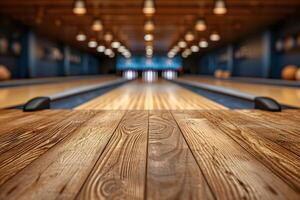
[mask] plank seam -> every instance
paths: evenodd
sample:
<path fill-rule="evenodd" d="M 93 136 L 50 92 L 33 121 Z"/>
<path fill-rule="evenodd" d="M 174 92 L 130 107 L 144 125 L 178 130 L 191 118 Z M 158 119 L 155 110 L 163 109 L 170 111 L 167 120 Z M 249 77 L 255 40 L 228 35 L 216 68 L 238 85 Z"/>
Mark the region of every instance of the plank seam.
<path fill-rule="evenodd" d="M 123 120 L 126 115 L 126 113 L 129 111 L 126 111 L 120 119 L 117 125 L 106 144 L 105 145 L 102 151 L 96 160 L 95 163 L 88 174 L 85 180 L 78 191 L 74 198 L 74 199 L 78 199 L 78 197 L 82 190 L 84 186 L 88 180 L 90 176 L 94 170 L 96 166 L 104 151 L 110 142 L 113 136 L 120 125 L 120 124 Z"/>
<path fill-rule="evenodd" d="M 293 190 L 298 193 L 297 189 L 283 178 L 277 171 L 272 169 L 268 164 L 263 161 L 264 160 L 258 157 L 260 157 L 259 155 L 255 155 L 256 153 L 249 151 L 248 148 L 247 148 L 240 144 L 239 143 L 236 139 L 229 134 L 225 132 L 221 132 L 230 138 L 243 149 L 252 157 L 260 163 L 265 167 L 277 177 L 285 183 Z M 263 137 L 274 145 L 276 145 L 283 148 L 287 150 L 288 149 L 284 148 L 280 145 L 270 139 Z M 231 122 L 232 121 L 226 120 L 227 123 L 231 123 L 230 124 L 235 126 L 236 125 Z M 287 151 L 299 157 L 298 155 L 293 152 L 289 150 Z M 243 142 L 245 145 L 252 149 L 254 148 L 248 145 L 248 144 Z M 211 119 L 208 119 L 210 123 L 213 123 L 209 120 Z M 265 127 L 267 127 L 266 125 Z"/>
<path fill-rule="evenodd" d="M 147 137 L 147 141 L 146 150 L 147 148 L 146 155 L 146 160 L 145 175 L 145 181 L 144 188 L 145 186 L 144 193 L 144 200 L 148 199 L 147 198 L 147 182 L 148 178 L 147 180 L 148 176 L 147 177 L 148 173 L 148 161 L 149 147 L 148 149 L 149 145 L 149 140 L 150 124 L 150 114 L 149 110 L 147 111 L 148 115 L 148 126 Z"/>
<path fill-rule="evenodd" d="M 68 134 L 59 141 L 57 142 L 45 152 L 40 155 L 33 160 L 27 165 L 22 169 L 17 172 L 12 176 L 5 181 L 1 184 L 0 185 L 1 186 L 5 185 L 8 181 L 12 179 L 20 173 L 31 165 L 35 162 L 41 157 L 49 151 L 51 150 L 59 144 L 66 140 L 69 137 L 80 128 L 82 128 L 80 127 L 88 122 L 83 122 L 81 125 L 76 128 L 75 129 L 73 133 L 70 133 Z M 28 139 L 26 140 L 24 141 L 27 142 L 30 140 Z M 21 145 L 20 143 L 19 145 L 15 146 L 17 147 Z M 95 112 L 93 118 L 96 115 Z M 90 120 L 92 118 L 91 116 Z M 68 117 L 69 118 L 72 116 Z M 66 118 L 65 120 L 67 120 Z"/>
<path fill-rule="evenodd" d="M 182 136 L 190 152 L 198 166 L 202 175 L 203 175 L 203 177 L 206 183 L 209 188 L 212 195 L 214 199 L 218 199 L 217 198 L 214 193 L 212 189 L 212 188 L 208 182 L 206 177 L 202 170 L 202 169 L 199 164 L 193 152 L 190 147 L 188 142 L 187 142 L 186 138 L 182 132 L 182 130 L 179 125 L 176 119 L 173 114 L 173 112 L 168 111 L 171 115 L 179 129 Z"/>

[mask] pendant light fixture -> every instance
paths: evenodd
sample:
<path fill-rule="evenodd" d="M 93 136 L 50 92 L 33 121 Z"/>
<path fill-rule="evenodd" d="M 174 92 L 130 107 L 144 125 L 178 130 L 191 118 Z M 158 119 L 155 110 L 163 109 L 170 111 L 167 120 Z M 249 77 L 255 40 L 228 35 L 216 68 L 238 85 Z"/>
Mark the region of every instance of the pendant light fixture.
<path fill-rule="evenodd" d="M 215 42 L 220 40 L 221 39 L 220 35 L 216 32 L 213 32 L 210 36 L 210 40 Z"/>
<path fill-rule="evenodd" d="M 115 49 L 118 49 L 121 45 L 122 44 L 118 41 L 114 41 L 111 43 L 111 47 Z"/>
<path fill-rule="evenodd" d="M 87 12 L 86 8 L 86 4 L 85 0 L 74 0 L 73 13 L 79 15 L 83 15 Z"/>
<path fill-rule="evenodd" d="M 182 40 L 178 42 L 178 46 L 183 49 L 184 48 L 188 45 L 187 44 L 185 41 Z"/>
<path fill-rule="evenodd" d="M 208 28 L 207 27 L 205 19 L 201 18 L 199 19 L 198 19 L 195 25 L 195 29 L 198 31 L 204 31 Z"/>
<path fill-rule="evenodd" d="M 76 40 L 81 42 L 86 40 L 87 37 L 86 36 L 83 32 L 79 32 L 76 36 Z"/>
<path fill-rule="evenodd" d="M 215 13 L 213 14 L 219 15 L 223 15 L 227 13 L 227 10 L 226 5 L 224 0 L 215 0 L 215 4 L 213 12 Z"/>
<path fill-rule="evenodd" d="M 143 13 L 147 16 L 151 16 L 155 13 L 155 9 L 154 0 L 145 0 L 144 2 Z"/>
<path fill-rule="evenodd" d="M 96 48 L 98 43 L 97 42 L 95 39 L 91 39 L 88 43 L 88 47 L 92 48 Z"/>
<path fill-rule="evenodd" d="M 92 30 L 98 32 L 103 30 L 103 26 L 102 21 L 98 18 L 96 18 L 93 20 L 92 27 L 91 26 Z"/>
<path fill-rule="evenodd" d="M 197 45 L 193 45 L 192 47 L 191 45 L 191 51 L 194 52 L 199 52 L 199 47 Z"/>
<path fill-rule="evenodd" d="M 151 41 L 153 41 L 154 38 L 152 34 L 147 34 L 144 36 L 144 40 L 148 42 Z"/>
<path fill-rule="evenodd" d="M 100 45 L 97 47 L 97 51 L 100 52 L 104 52 L 106 48 L 105 47 L 104 45 Z"/>
<path fill-rule="evenodd" d="M 208 43 L 206 39 L 201 39 L 199 43 L 199 47 L 202 48 L 207 48 L 208 47 Z"/>
<path fill-rule="evenodd" d="M 153 31 L 155 27 L 153 21 L 149 19 L 149 20 L 146 21 L 144 25 L 144 30 L 148 32 Z"/>
<path fill-rule="evenodd" d="M 111 42 L 113 39 L 113 35 L 109 32 L 107 32 L 104 36 L 104 40 L 107 42 Z"/>
<path fill-rule="evenodd" d="M 193 33 L 189 31 L 189 32 L 186 33 L 185 38 L 186 41 L 189 42 L 193 41 L 195 38 L 194 34 Z"/>

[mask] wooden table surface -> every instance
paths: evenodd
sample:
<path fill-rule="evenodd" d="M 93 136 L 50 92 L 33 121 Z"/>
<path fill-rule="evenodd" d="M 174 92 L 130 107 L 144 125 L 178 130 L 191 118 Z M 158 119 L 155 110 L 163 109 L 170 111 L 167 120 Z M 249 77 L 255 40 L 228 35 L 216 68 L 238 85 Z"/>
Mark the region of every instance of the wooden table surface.
<path fill-rule="evenodd" d="M 191 76 L 187 76 L 180 79 L 185 80 L 195 81 L 208 84 L 225 87 L 238 90 L 247 93 L 258 96 L 266 96 L 274 98 L 274 99 L 283 104 L 284 104 L 300 108 L 300 88 L 281 86 L 277 86 L 258 84 L 253 84 L 237 82 L 224 80 L 220 80 L 212 78 L 201 77 Z"/>
<path fill-rule="evenodd" d="M 118 78 L 114 76 L 110 76 L 104 77 L 105 76 L 96 78 L 79 80 L 74 80 L 65 82 L 46 84 L 35 85 L 18 87 L 0 88 L 0 108 L 3 108 L 15 106 L 26 103 L 29 100 L 35 97 L 40 96 L 46 96 L 65 91 L 66 90 L 75 88 L 81 86 L 92 84 L 102 83 L 103 82 L 113 80 Z"/>
<path fill-rule="evenodd" d="M 285 199 L 300 199 L 300 123 L 300 110 L 286 110 L 281 113 L 272 113 L 254 110 L 248 110 L 166 111 L 149 111 L 145 110 L 117 111 L 50 110 L 30 113 L 24 113 L 19 110 L 1 110 L 0 115 L 0 172 L 0 199 L 141 199 Z"/>
<path fill-rule="evenodd" d="M 189 110 L 222 109 L 227 109 L 226 107 L 181 87 L 175 84 L 163 80 L 153 83 L 146 83 L 140 80 L 137 80 L 121 87 L 113 90 L 110 92 L 85 103 L 75 109 L 86 110 L 86 109 L 103 110 L 163 110 L 167 109 L 172 110 Z"/>

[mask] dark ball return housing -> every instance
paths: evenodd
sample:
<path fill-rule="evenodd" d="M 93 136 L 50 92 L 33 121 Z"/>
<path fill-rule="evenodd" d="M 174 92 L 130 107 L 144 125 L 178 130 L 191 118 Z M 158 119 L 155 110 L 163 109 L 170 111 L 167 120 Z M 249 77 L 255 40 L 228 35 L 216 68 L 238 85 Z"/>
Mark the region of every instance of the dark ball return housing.
<path fill-rule="evenodd" d="M 34 98 L 27 102 L 23 107 L 23 111 L 26 112 L 30 112 L 42 110 L 46 109 L 50 109 L 50 105 L 51 99 L 48 97 L 37 97 L 35 98 Z"/>
<path fill-rule="evenodd" d="M 277 112 L 281 112 L 282 108 L 280 104 L 278 102 L 271 98 L 265 97 L 255 97 L 254 101 L 255 105 L 255 109 L 265 110 L 266 111 Z"/>

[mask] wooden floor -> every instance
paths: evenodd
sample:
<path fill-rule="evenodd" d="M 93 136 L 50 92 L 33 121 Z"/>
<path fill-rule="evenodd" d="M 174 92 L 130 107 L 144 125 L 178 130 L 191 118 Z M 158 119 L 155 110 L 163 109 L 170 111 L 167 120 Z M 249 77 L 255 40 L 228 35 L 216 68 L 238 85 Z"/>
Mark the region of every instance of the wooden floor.
<path fill-rule="evenodd" d="M 83 104 L 76 109 L 84 110 L 88 109 L 99 110 L 167 110 L 195 110 L 218 109 L 228 109 L 223 106 L 206 98 L 196 94 L 175 84 L 162 80 L 153 84 L 145 83 L 141 81 L 135 81 L 125 85 L 110 92 L 104 95 Z"/>
<path fill-rule="evenodd" d="M 200 77 L 192 76 L 181 78 L 184 80 L 196 81 L 200 82 L 229 88 L 234 89 L 254 95 L 261 96 L 266 96 L 271 97 L 275 99 L 280 103 L 300 108 L 300 88 L 291 87 L 277 86 L 258 84 L 240 83 L 232 81 L 220 80 L 215 79 L 211 78 Z"/>
<path fill-rule="evenodd" d="M 117 77 L 113 76 L 108 76 L 106 77 L 102 76 L 104 77 L 90 79 L 76 80 L 65 82 L 46 84 L 35 85 L 19 87 L 0 88 L 0 108 L 3 108 L 15 106 L 26 103 L 29 100 L 35 97 L 40 96 L 46 96 L 65 91 L 66 90 L 75 88 L 81 86 L 100 83 L 111 80 L 117 79 Z"/>
<path fill-rule="evenodd" d="M 149 111 L 145 110 L 133 111 L 108 111 L 50 110 L 31 113 L 24 113 L 18 110 L 1 110 L 0 115 L 0 172 L 0 199 L 138 199 L 291 199 L 300 199 L 300 122 L 300 110 L 288 110 L 281 113 L 272 113 L 252 110 L 168 111 Z"/>

